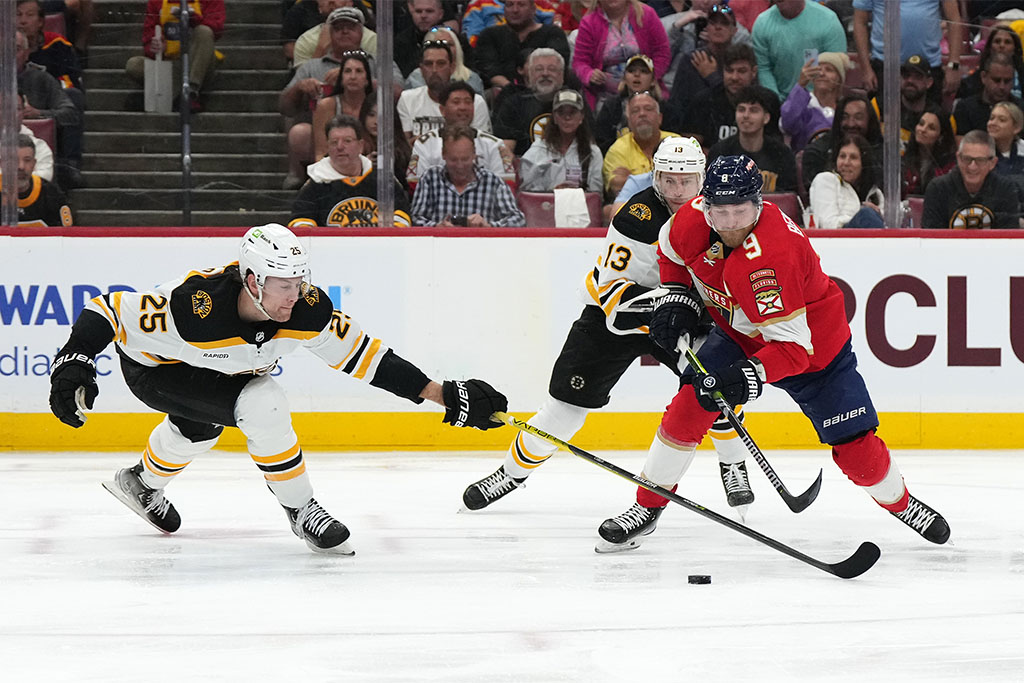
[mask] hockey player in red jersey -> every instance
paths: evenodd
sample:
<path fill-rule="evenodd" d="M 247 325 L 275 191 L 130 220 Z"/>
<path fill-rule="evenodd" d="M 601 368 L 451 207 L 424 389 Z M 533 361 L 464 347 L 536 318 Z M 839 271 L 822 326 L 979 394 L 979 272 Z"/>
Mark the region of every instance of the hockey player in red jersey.
<path fill-rule="evenodd" d="M 883 507 L 928 540 L 942 545 L 951 533 L 943 516 L 908 493 L 901 475 L 884 442 L 875 433 L 879 421 L 855 359 L 841 291 L 822 270 L 818 256 L 801 230 L 775 205 L 761 201 L 761 175 L 754 161 L 743 155 L 718 157 L 708 169 L 702 194 L 680 210 L 659 237 L 661 284 L 671 290 L 656 305 L 650 327 L 655 342 L 664 348 L 675 348 L 680 336 L 695 329 L 703 302 L 717 326 L 697 353 L 709 375 L 691 375 L 667 408 L 646 460 L 643 477 L 673 490 L 694 457 L 695 450 L 719 413 L 712 394 L 719 391 L 732 406 L 757 399 L 766 381 L 788 392 L 812 422 L 821 442 L 831 446 L 834 461 L 850 480 L 867 491 Z M 607 520 L 598 528 L 604 551 L 632 549 L 653 530 L 668 500 L 639 487 L 635 504 L 625 513 Z"/>
<path fill-rule="evenodd" d="M 434 382 L 415 366 L 363 330 L 357 322 L 334 307 L 324 292 L 308 282 L 310 257 L 305 246 L 284 226 L 272 224 L 250 229 L 240 243 L 239 260 L 220 268 L 193 271 L 150 292 L 112 292 L 92 299 L 75 322 L 68 343 L 56 354 L 51 373 L 50 410 L 63 422 L 77 429 L 85 423 L 84 408 L 92 408 L 98 393 L 95 358 L 111 341 L 115 342 L 126 384 L 137 398 L 167 417 L 154 429 L 139 463 L 119 471 L 104 487 L 152 526 L 168 534 L 177 531 L 182 520 L 163 490 L 196 457 L 213 448 L 225 426 L 237 427 L 246 437 L 248 451 L 287 516 L 293 532 L 315 552 L 350 555 L 349 530 L 316 502 L 284 390 L 270 374 L 282 356 L 303 347 L 338 371 L 416 403 L 431 400 L 445 408 L 444 423 L 486 429 L 502 426 L 490 420 L 491 413 L 508 409 L 505 397 L 481 380 Z"/>

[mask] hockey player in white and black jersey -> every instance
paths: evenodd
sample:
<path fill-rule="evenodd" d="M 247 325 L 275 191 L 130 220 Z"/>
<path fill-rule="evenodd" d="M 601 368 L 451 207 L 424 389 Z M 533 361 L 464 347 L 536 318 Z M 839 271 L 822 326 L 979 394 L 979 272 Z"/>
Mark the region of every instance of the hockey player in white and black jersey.
<path fill-rule="evenodd" d="M 50 403 L 53 414 L 71 427 L 81 427 L 98 394 L 94 358 L 114 340 L 126 383 L 138 399 L 167 417 L 153 430 L 139 464 L 119 471 L 104 487 L 158 530 L 171 534 L 180 527 L 180 516 L 164 494 L 164 487 L 197 456 L 213 448 L 225 426 L 238 427 L 246 437 L 248 451 L 286 513 L 292 529 L 315 552 L 352 555 L 347 527 L 327 513 L 315 499 L 284 391 L 270 375 L 281 357 L 303 346 L 334 369 L 417 403 L 428 399 L 445 407 L 444 423 L 486 429 L 501 425 L 490 420 L 491 413 L 508 409 L 505 397 L 482 380 L 436 382 L 361 328 L 357 322 L 334 308 L 324 292 L 309 283 L 308 252 L 292 232 L 278 224 L 250 228 L 241 242 L 239 260 L 224 267 L 193 271 L 150 292 L 114 292 L 91 299 L 75 322 L 68 343 L 59 351 L 52 365 Z"/>
<path fill-rule="evenodd" d="M 609 393 L 629 366 L 643 355 L 652 355 L 679 375 L 680 355 L 668 353 L 650 339 L 648 325 L 650 313 L 634 312 L 661 295 L 657 253 L 659 232 L 677 210 L 697 195 L 704 178 L 705 157 L 698 142 L 692 138 L 670 137 L 663 140 L 653 158 L 654 185 L 634 195 L 614 216 L 595 268 L 585 277 L 586 305 L 579 319 L 574 323 L 553 368 L 549 386 L 549 399 L 529 423 L 563 440 L 569 440 L 582 427 L 589 411 L 603 407 L 611 399 Z M 471 510 L 482 509 L 524 484 L 525 479 L 557 450 L 556 445 L 529 434 L 520 433 L 510 446 L 503 464 L 496 472 L 469 486 L 463 494 L 464 505 Z M 719 456 L 720 470 L 729 505 L 738 508 L 741 515 L 753 500 L 745 466 L 746 448 L 728 423 L 721 415 L 710 434 Z"/>

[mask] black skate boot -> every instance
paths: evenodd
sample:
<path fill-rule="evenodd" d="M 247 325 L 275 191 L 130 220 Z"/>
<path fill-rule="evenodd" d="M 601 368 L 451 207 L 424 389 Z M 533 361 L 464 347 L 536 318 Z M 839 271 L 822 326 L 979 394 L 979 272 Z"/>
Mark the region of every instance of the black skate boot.
<path fill-rule="evenodd" d="M 299 509 L 283 506 L 294 534 L 305 541 L 306 545 L 313 551 L 319 553 L 349 555 L 354 555 L 354 551 L 347 542 L 350 532 L 344 524 L 335 519 L 320 506 L 315 499 L 311 499 L 308 503 Z"/>
<path fill-rule="evenodd" d="M 166 498 L 162 489 L 154 489 L 145 485 L 141 479 L 142 465 L 141 462 L 132 467 L 120 470 L 116 473 L 113 482 L 102 482 L 103 487 L 134 512 L 160 531 L 169 534 L 178 530 L 181 522 L 180 517 L 173 505 Z"/>
<path fill-rule="evenodd" d="M 477 510 L 482 509 L 506 495 L 517 488 L 525 486 L 525 478 L 516 479 L 507 474 L 503 466 L 494 473 L 472 484 L 463 493 L 463 503 L 468 510 Z"/>
<path fill-rule="evenodd" d="M 733 464 L 720 463 L 720 474 L 727 497 L 727 503 L 731 507 L 749 506 L 754 500 L 754 495 L 750 487 L 748 475 L 745 462 L 741 462 Z"/>
<path fill-rule="evenodd" d="M 595 548 L 597 553 L 611 553 L 634 549 L 639 547 L 643 537 L 650 534 L 655 530 L 657 522 L 665 507 L 649 508 L 636 503 L 628 510 L 622 514 L 604 521 L 598 529 L 600 538 Z"/>
<path fill-rule="evenodd" d="M 938 544 L 946 543 L 950 535 L 950 529 L 945 519 L 936 511 L 914 497 L 908 494 L 909 500 L 907 508 L 900 513 L 892 512 L 895 517 L 916 531 L 928 541 Z"/>

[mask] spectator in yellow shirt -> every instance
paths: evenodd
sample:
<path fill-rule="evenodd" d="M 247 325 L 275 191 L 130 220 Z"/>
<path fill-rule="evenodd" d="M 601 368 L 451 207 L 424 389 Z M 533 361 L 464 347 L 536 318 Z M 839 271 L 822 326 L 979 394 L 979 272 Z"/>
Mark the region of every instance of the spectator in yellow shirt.
<path fill-rule="evenodd" d="M 651 172 L 653 155 L 662 139 L 676 134 L 661 130 L 662 118 L 660 103 L 652 93 L 644 91 L 632 95 L 626 105 L 626 115 L 629 131 L 620 136 L 609 148 L 604 160 L 603 171 L 606 194 L 612 197 L 616 196 L 630 175 Z"/>

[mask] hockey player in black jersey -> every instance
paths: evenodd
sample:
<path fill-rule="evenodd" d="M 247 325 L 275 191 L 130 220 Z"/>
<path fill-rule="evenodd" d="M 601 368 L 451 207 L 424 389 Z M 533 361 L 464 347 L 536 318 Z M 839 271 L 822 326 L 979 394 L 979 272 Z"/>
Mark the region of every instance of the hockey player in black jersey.
<path fill-rule="evenodd" d="M 435 382 L 333 306 L 324 292 L 308 282 L 308 252 L 292 232 L 283 226 L 272 224 L 250 229 L 241 242 L 239 260 L 224 267 L 193 271 L 150 292 L 112 292 L 92 299 L 75 322 L 68 342 L 57 354 L 52 367 L 50 405 L 55 416 L 72 427 L 81 427 L 97 396 L 95 357 L 113 340 L 116 345 L 126 383 L 136 397 L 167 417 L 154 429 L 139 463 L 120 471 L 104 487 L 158 530 L 171 534 L 180 527 L 180 516 L 164 494 L 164 487 L 197 456 L 213 448 L 225 426 L 238 427 L 247 438 L 248 451 L 288 516 L 293 531 L 315 552 L 352 555 L 347 527 L 327 513 L 315 499 L 284 391 L 269 374 L 282 356 L 303 346 L 334 369 L 417 403 L 429 399 L 445 408 L 444 423 L 487 430 L 501 425 L 490 420 L 492 412 L 507 410 L 506 397 L 481 380 Z"/>
<path fill-rule="evenodd" d="M 610 399 L 609 393 L 629 366 L 641 356 L 651 354 L 679 375 L 679 357 L 665 352 L 648 337 L 650 314 L 630 311 L 641 300 L 656 296 L 660 282 L 657 251 L 659 230 L 680 207 L 697 195 L 704 178 L 705 157 L 698 142 L 692 138 L 670 137 L 662 141 L 653 158 L 654 185 L 634 195 L 615 215 L 596 265 L 586 280 L 587 304 L 578 320 L 573 325 L 552 370 L 548 401 L 529 421 L 534 426 L 564 440 L 569 440 L 583 425 L 589 411 L 603 407 Z M 496 472 L 467 487 L 462 502 L 470 510 L 482 509 L 522 485 L 526 478 L 555 452 L 557 446 L 532 435 L 521 432 L 510 446 L 503 464 Z M 753 500 L 744 463 L 747 451 L 728 422 L 721 417 L 710 434 L 719 453 L 720 469 L 729 504 L 740 509 L 741 515 Z"/>
<path fill-rule="evenodd" d="M 34 141 L 27 135 L 21 134 L 18 138 L 18 225 L 22 227 L 71 227 L 73 223 L 72 214 L 64 195 L 57 186 L 34 174 L 36 162 Z"/>

